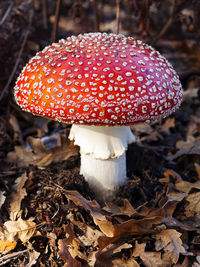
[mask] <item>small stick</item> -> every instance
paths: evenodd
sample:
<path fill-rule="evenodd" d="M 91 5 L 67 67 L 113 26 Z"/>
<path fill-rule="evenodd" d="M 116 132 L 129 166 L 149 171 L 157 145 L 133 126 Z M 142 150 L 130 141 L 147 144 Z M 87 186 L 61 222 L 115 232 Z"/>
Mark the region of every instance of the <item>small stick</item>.
<path fill-rule="evenodd" d="M 3 266 L 13 258 L 25 253 L 29 251 L 31 249 L 25 249 L 25 250 L 17 252 L 12 253 L 4 256 L 0 257 L 0 266 Z"/>
<path fill-rule="evenodd" d="M 30 12 L 29 23 L 27 28 L 25 32 L 25 33 L 22 34 L 22 36 L 24 35 L 21 47 L 19 52 L 14 66 L 11 74 L 6 85 L 5 86 L 0 95 L 0 101 L 2 100 L 7 91 L 9 87 L 11 82 L 12 82 L 14 76 L 20 61 L 22 53 L 24 49 L 28 36 L 30 32 L 30 28 L 32 21 L 33 15 L 34 13 L 32 9 Z"/>
<path fill-rule="evenodd" d="M 5 13 L 0 22 L 0 26 L 2 26 L 2 25 L 5 21 L 10 12 L 11 11 L 14 4 L 14 2 L 11 2 L 11 3 L 7 9 Z"/>
<path fill-rule="evenodd" d="M 119 34 L 119 23 L 120 9 L 120 0 L 116 0 L 116 34 Z"/>
<path fill-rule="evenodd" d="M 98 4 L 96 0 L 93 0 L 93 5 L 94 15 L 95 29 L 96 32 L 99 32 L 99 28 L 100 30 L 99 25 L 99 19 L 100 21 L 99 16 Z"/>
<path fill-rule="evenodd" d="M 42 0 L 43 8 L 42 12 L 43 14 L 43 23 L 44 29 L 47 29 L 48 28 L 48 24 L 47 9 L 47 4 L 46 0 Z"/>
<path fill-rule="evenodd" d="M 56 37 L 57 33 L 58 25 L 60 15 L 60 11 L 61 5 L 62 0 L 57 0 L 56 8 L 55 19 L 53 26 L 53 28 L 51 38 L 51 43 L 55 42 L 56 41 Z"/>
<path fill-rule="evenodd" d="M 175 8 L 175 0 L 172 0 L 172 4 L 170 17 L 169 18 L 167 22 L 163 28 L 160 32 L 158 36 L 159 38 L 163 36 L 167 31 L 171 25 L 173 21 L 174 14 Z"/>

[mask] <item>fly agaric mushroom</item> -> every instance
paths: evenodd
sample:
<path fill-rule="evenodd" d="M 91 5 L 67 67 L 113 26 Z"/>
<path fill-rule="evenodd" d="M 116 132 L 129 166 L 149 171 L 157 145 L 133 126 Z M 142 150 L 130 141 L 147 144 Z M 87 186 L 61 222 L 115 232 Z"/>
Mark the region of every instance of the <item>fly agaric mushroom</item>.
<path fill-rule="evenodd" d="M 17 81 L 14 92 L 16 101 L 25 111 L 59 121 L 73 124 L 69 137 L 76 144 L 80 146 L 81 160 L 80 173 L 84 175 L 91 187 L 105 196 L 113 193 L 119 185 L 126 181 L 126 163 L 125 152 L 129 143 L 135 142 L 135 138 L 129 126 L 137 122 L 152 121 L 169 115 L 178 108 L 182 100 L 182 88 L 177 74 L 169 62 L 158 52 L 148 45 L 139 40 L 121 35 L 102 33 L 89 33 L 63 39 L 47 47 L 42 51 L 37 53 L 24 68 Z"/>

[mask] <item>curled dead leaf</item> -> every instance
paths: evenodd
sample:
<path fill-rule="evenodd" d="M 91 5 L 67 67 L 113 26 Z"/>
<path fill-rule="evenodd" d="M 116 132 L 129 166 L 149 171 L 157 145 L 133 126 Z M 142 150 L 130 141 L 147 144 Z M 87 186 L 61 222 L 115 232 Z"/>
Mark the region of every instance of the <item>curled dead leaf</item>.
<path fill-rule="evenodd" d="M 76 259 L 72 257 L 68 249 L 66 244 L 65 243 L 66 240 L 65 239 L 61 239 L 59 240 L 58 241 L 58 247 L 59 249 L 58 254 L 63 261 L 65 262 L 64 267 L 80 267 L 82 266 L 81 262 L 77 261 Z"/>
<path fill-rule="evenodd" d="M 33 165 L 40 167 L 47 166 L 54 162 L 57 162 L 67 160 L 72 157 L 78 155 L 78 147 L 74 146 L 69 146 L 69 140 L 65 137 L 60 137 L 61 141 L 58 141 L 61 143 L 54 148 L 47 150 L 40 138 L 29 137 L 28 136 L 27 141 L 32 150 L 32 151 L 29 150 L 25 147 L 21 146 L 17 146 L 15 147 L 15 151 L 9 152 L 7 155 L 7 159 L 8 161 L 16 164 L 17 166 L 22 167 L 26 166 Z"/>
<path fill-rule="evenodd" d="M 155 247 L 157 251 L 164 249 L 165 253 L 164 252 L 163 258 L 167 261 L 172 263 L 175 264 L 178 262 L 179 256 L 181 254 L 186 252 L 185 248 L 183 246 L 182 239 L 181 241 L 180 237 L 182 234 L 177 231 L 173 229 L 165 229 L 167 230 L 163 230 L 159 233 L 155 235 L 156 238 Z"/>
<path fill-rule="evenodd" d="M 15 220 L 18 216 L 20 212 L 21 206 L 21 202 L 27 194 L 26 190 L 24 187 L 25 184 L 28 179 L 28 178 L 26 174 L 27 173 L 23 173 L 22 175 L 15 180 L 15 183 L 12 188 L 13 192 L 8 198 L 9 208 L 10 214 L 10 218 L 11 220 Z"/>
<path fill-rule="evenodd" d="M 104 234 L 108 234 L 108 236 L 103 236 L 98 239 L 98 242 L 100 249 L 99 253 L 107 246 L 122 237 L 133 235 L 141 235 L 145 234 L 152 233 L 155 231 L 155 225 L 156 225 L 162 222 L 163 218 L 162 216 L 154 216 L 152 217 L 144 217 L 146 218 L 135 220 L 137 219 L 131 219 L 120 224 L 112 225 L 112 227 L 111 228 L 111 224 L 108 220 L 107 222 L 107 226 L 106 227 L 106 222 L 103 222 L 95 218 L 94 221 L 100 228 Z"/>
<path fill-rule="evenodd" d="M 15 241 L 20 240 L 23 242 L 25 242 L 29 240 L 35 231 L 36 227 L 36 223 L 32 221 L 28 220 L 24 220 L 20 218 L 16 221 L 8 221 L 4 223 L 3 229 L 0 229 L 0 239 L 4 241 L 8 240 L 11 242 Z"/>
<path fill-rule="evenodd" d="M 170 266 L 169 263 L 170 262 L 167 262 L 162 259 L 161 258 L 161 253 L 157 252 L 151 252 L 145 251 L 146 244 L 144 243 L 139 244 L 136 240 L 135 248 L 132 254 L 133 257 L 140 257 L 146 267 L 166 267 Z"/>
<path fill-rule="evenodd" d="M 195 216 L 196 215 L 200 215 L 200 192 L 195 192 L 197 193 L 192 193 L 187 196 L 186 199 L 189 203 L 186 205 L 185 209 L 185 213 L 187 217 Z"/>
<path fill-rule="evenodd" d="M 0 253 L 5 254 L 6 254 L 11 251 L 16 247 L 17 243 L 16 241 L 11 242 L 8 240 L 2 241 L 4 240 L 0 240 Z"/>

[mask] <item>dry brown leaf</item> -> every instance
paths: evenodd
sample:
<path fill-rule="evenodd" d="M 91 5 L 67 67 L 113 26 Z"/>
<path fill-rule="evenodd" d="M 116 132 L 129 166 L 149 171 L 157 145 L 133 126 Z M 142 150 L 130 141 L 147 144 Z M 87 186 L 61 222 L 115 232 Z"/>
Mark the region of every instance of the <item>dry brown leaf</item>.
<path fill-rule="evenodd" d="M 167 169 L 164 173 L 165 179 L 166 177 L 169 184 L 170 180 L 170 176 L 171 177 L 176 181 L 182 181 L 182 179 L 180 175 L 178 173 L 171 169 Z"/>
<path fill-rule="evenodd" d="M 9 116 L 10 117 L 9 120 L 9 124 L 10 124 L 14 131 L 14 139 L 15 141 L 19 141 L 22 145 L 23 141 L 21 130 L 17 119 L 14 115 L 10 113 Z"/>
<path fill-rule="evenodd" d="M 186 198 L 186 199 L 189 203 L 186 205 L 185 209 L 185 213 L 187 217 L 198 215 L 200 215 L 200 192 L 196 192 L 196 193 L 189 194 Z"/>
<path fill-rule="evenodd" d="M 184 99 L 185 98 L 189 97 L 188 98 L 198 97 L 199 88 L 189 88 L 183 92 Z"/>
<path fill-rule="evenodd" d="M 200 181 L 199 181 L 192 183 L 185 181 L 181 181 L 177 183 L 176 182 L 175 187 L 176 189 L 181 192 L 189 193 L 192 188 L 199 189 L 200 189 Z"/>
<path fill-rule="evenodd" d="M 28 246 L 29 250 L 28 251 L 28 264 L 27 262 L 26 267 L 30 267 L 36 264 L 37 262 L 38 257 L 39 259 L 40 253 L 41 252 L 37 252 L 37 251 L 33 249 L 32 245 L 29 243 Z"/>
<path fill-rule="evenodd" d="M 155 141 L 162 138 L 161 134 L 154 130 L 150 124 L 146 123 L 137 123 L 133 125 L 132 124 L 131 128 L 136 136 L 139 136 L 140 134 L 145 135 L 140 138 L 141 141 Z"/>
<path fill-rule="evenodd" d="M 187 195 L 187 193 L 181 192 L 171 192 L 167 194 L 167 197 L 169 201 L 178 201 L 179 202 L 183 200 Z"/>
<path fill-rule="evenodd" d="M 131 258 L 126 261 L 122 259 L 116 259 L 112 261 L 113 265 L 112 267 L 140 267 L 140 265 L 132 258 Z"/>
<path fill-rule="evenodd" d="M 165 120 L 164 124 L 163 124 L 158 127 L 160 130 L 162 132 L 166 134 L 170 134 L 170 128 L 174 128 L 175 126 L 175 118 L 169 118 Z"/>
<path fill-rule="evenodd" d="M 155 229 L 154 230 L 155 225 L 156 225 L 162 222 L 163 218 L 162 216 L 153 216 L 151 217 L 144 217 L 146 218 L 135 220 L 137 219 L 131 219 L 120 224 L 112 225 L 112 228 L 111 226 L 111 222 L 107 221 L 107 228 L 106 226 L 106 222 L 103 222 L 95 218 L 95 223 L 99 226 L 102 231 L 102 232 L 107 233 L 110 235 L 108 236 L 103 236 L 98 239 L 98 243 L 100 248 L 100 251 L 110 244 L 122 237 L 125 237 L 131 235 L 140 235 L 149 233 L 153 233 Z M 103 229 L 101 229 L 101 228 L 103 224 Z M 110 230 L 107 229 L 110 227 Z"/>
<path fill-rule="evenodd" d="M 180 148 L 176 153 L 172 155 L 168 155 L 168 157 L 171 161 L 172 160 L 176 159 L 184 155 L 200 155 L 200 139 L 199 137 L 191 141 L 185 141 L 187 142 L 181 141 L 177 142 L 178 147 L 180 147 Z"/>
<path fill-rule="evenodd" d="M 58 247 L 59 249 L 58 254 L 60 257 L 65 263 L 63 266 L 64 267 L 80 267 L 82 266 L 81 262 L 77 261 L 76 259 L 72 257 L 70 253 L 66 244 L 65 243 L 66 239 L 61 239 L 59 240 L 58 241 Z"/>
<path fill-rule="evenodd" d="M 13 185 L 12 190 L 14 191 L 8 198 L 10 215 L 10 219 L 14 221 L 19 215 L 21 207 L 21 202 L 27 194 L 26 190 L 24 187 L 25 184 L 28 178 L 26 174 L 27 173 L 23 173 L 22 175 L 15 180 L 15 184 Z"/>
<path fill-rule="evenodd" d="M 82 196 L 81 196 L 79 192 L 75 191 L 65 190 L 65 196 L 69 199 L 74 202 L 75 205 L 83 207 L 86 211 L 90 212 L 91 216 L 93 216 L 93 218 L 96 218 L 100 220 L 107 220 L 101 209 L 99 205 L 95 200 L 91 201 L 89 201 Z"/>
<path fill-rule="evenodd" d="M 20 218 L 16 221 L 8 221 L 4 223 L 3 229 L 0 230 L 0 239 L 4 241 L 9 240 L 10 242 L 17 241 L 18 239 L 22 241 L 23 242 L 25 242 L 29 240 L 35 231 L 36 227 L 36 223 L 35 223 L 32 221 L 28 220 L 24 220 Z"/>
<path fill-rule="evenodd" d="M 4 240 L 0 240 L 0 253 L 5 254 L 6 254 L 12 250 L 16 247 L 17 243 L 16 241 L 11 242 L 8 240 L 2 241 Z"/>
<path fill-rule="evenodd" d="M 122 206 L 118 206 L 111 202 L 106 202 L 106 206 L 102 209 L 105 210 L 111 214 L 112 216 L 121 215 L 125 215 L 129 216 L 129 217 L 133 215 L 136 211 L 129 201 L 126 199 L 121 200 L 123 201 L 123 205 Z"/>
<path fill-rule="evenodd" d="M 155 235 L 156 239 L 155 245 L 156 251 L 161 251 L 159 250 L 164 249 L 165 253 L 163 256 L 163 259 L 174 264 L 175 264 L 178 262 L 179 256 L 182 252 L 183 254 L 186 252 L 181 239 L 180 240 L 180 236 L 183 235 L 177 231 L 173 229 L 168 229 L 162 231 L 158 234 Z"/>
<path fill-rule="evenodd" d="M 65 228 L 66 233 L 66 237 L 63 241 L 68 251 L 72 258 L 75 258 L 77 256 L 80 258 L 85 260 L 86 262 L 87 260 L 87 258 L 85 254 L 81 252 L 81 245 L 82 247 L 84 246 L 82 242 L 76 236 L 74 231 L 73 226 L 72 224 L 67 224 Z"/>
<path fill-rule="evenodd" d="M 115 231 L 115 227 L 112 223 L 112 222 L 107 220 L 101 221 L 103 220 L 98 220 L 97 218 L 93 217 L 94 222 L 97 226 L 98 224 L 98 226 L 102 232 L 103 233 L 108 237 L 114 237 Z"/>
<path fill-rule="evenodd" d="M 136 241 L 135 247 L 133 252 L 132 255 L 134 257 L 140 257 L 142 261 L 146 267 L 166 267 L 170 266 L 168 262 L 163 261 L 161 258 L 161 253 L 157 252 L 149 252 L 145 251 L 146 244 L 144 243 L 140 244 Z"/>
<path fill-rule="evenodd" d="M 10 162 L 14 162 L 16 164 L 20 167 L 28 166 L 31 165 L 29 164 L 39 166 L 37 167 L 47 166 L 53 162 L 58 162 L 66 160 L 76 155 L 78 155 L 78 147 L 74 146 L 69 146 L 70 143 L 68 139 L 64 137 L 61 137 L 61 144 L 49 150 L 46 149 L 42 141 L 38 138 L 28 137 L 27 140 L 29 144 L 29 145 L 32 149 L 32 151 L 30 151 L 26 148 L 21 146 L 17 146 L 15 147 L 15 151 L 9 152 L 7 156 L 7 160 Z"/>
<path fill-rule="evenodd" d="M 148 135 L 152 133 L 153 131 L 153 129 L 151 125 L 147 123 L 137 123 L 132 125 L 131 126 L 131 130 L 133 130 L 134 134 L 137 136 L 142 133 L 143 134 L 148 134 Z"/>
<path fill-rule="evenodd" d="M 6 199 L 6 196 L 4 196 L 5 191 L 4 193 L 4 191 L 0 191 L 0 209 L 4 203 Z"/>
<path fill-rule="evenodd" d="M 98 245 L 97 241 L 100 236 L 102 236 L 102 232 L 101 232 L 98 230 L 94 229 L 91 227 L 86 225 L 86 228 L 84 232 L 84 235 L 80 236 L 79 235 L 79 239 L 84 245 L 85 246 L 92 246 L 93 248 L 97 246 Z"/>
<path fill-rule="evenodd" d="M 115 249 L 113 249 L 113 253 L 116 253 L 121 252 L 122 249 L 128 249 L 132 248 L 132 245 L 127 243 L 123 243 L 123 244 L 119 246 Z"/>

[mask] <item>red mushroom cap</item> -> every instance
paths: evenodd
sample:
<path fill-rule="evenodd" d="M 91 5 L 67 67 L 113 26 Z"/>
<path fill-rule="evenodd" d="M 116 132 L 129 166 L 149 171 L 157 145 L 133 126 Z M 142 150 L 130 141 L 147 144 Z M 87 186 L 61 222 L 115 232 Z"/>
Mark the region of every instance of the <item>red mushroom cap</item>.
<path fill-rule="evenodd" d="M 128 125 L 137 122 L 156 119 L 167 116 L 179 106 L 182 100 L 182 88 L 177 74 L 169 62 L 158 52 L 148 45 L 138 40 L 120 35 L 101 33 L 91 33 L 69 37 L 65 40 L 62 40 L 47 47 L 42 51 L 37 53 L 24 68 L 17 81 L 15 88 L 15 96 L 17 103 L 21 106 L 23 110 L 31 112 L 34 114 L 46 117 L 63 122 L 72 123 L 94 125 Z"/>

